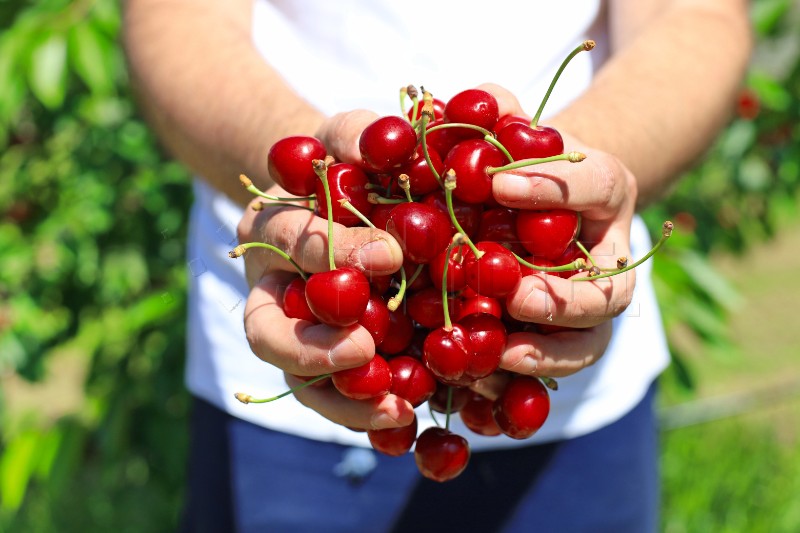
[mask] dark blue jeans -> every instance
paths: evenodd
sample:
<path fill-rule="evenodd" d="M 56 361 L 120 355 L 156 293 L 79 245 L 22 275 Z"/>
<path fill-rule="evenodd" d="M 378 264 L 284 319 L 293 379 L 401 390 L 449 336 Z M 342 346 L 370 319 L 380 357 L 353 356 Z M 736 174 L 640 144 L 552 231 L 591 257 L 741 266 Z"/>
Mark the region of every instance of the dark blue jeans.
<path fill-rule="evenodd" d="M 587 435 L 564 441 L 509 450 L 473 453 L 466 471 L 455 480 L 442 484 L 429 481 L 418 475 L 412 454 L 397 459 L 366 450 L 310 440 L 277 432 L 234 418 L 199 399 L 194 405 L 187 499 L 182 532 L 207 532 L 416 532 L 435 531 L 496 532 L 582 532 L 645 533 L 657 530 L 659 491 L 657 460 L 657 430 L 653 410 L 654 386 L 644 400 L 631 412 L 613 424 Z"/>

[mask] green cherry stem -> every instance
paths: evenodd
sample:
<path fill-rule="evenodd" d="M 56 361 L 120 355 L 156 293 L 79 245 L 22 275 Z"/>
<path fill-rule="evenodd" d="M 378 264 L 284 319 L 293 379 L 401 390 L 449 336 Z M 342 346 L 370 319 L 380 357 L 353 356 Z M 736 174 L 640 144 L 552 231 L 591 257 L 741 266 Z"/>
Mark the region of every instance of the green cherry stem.
<path fill-rule="evenodd" d="M 418 106 L 419 98 L 419 93 L 413 85 L 408 85 L 406 91 L 412 102 L 411 126 L 416 126 L 419 120 L 419 113 Z M 404 116 L 407 114 L 404 110 Z"/>
<path fill-rule="evenodd" d="M 387 308 L 392 312 L 396 311 L 399 307 L 403 300 L 406 289 L 408 285 L 406 277 L 405 268 L 401 267 L 399 270 L 401 278 L 400 285 L 397 293 L 388 300 L 387 304 Z"/>
<path fill-rule="evenodd" d="M 428 132 L 426 128 L 428 123 L 434 116 L 432 97 L 431 93 L 425 92 L 423 94 L 423 102 L 422 115 L 420 120 L 421 126 L 421 144 L 426 162 L 432 174 L 441 186 L 441 176 L 435 168 L 431 160 L 427 144 L 427 138 Z"/>
<path fill-rule="evenodd" d="M 407 202 L 409 200 L 397 198 L 388 198 L 384 197 L 379 194 L 374 192 L 370 192 L 367 196 L 368 202 L 374 204 L 398 204 Z"/>
<path fill-rule="evenodd" d="M 594 275 L 578 278 L 573 278 L 573 281 L 593 281 L 599 279 L 611 277 L 628 271 L 633 269 L 645 262 L 657 252 L 664 243 L 668 240 L 672 233 L 674 226 L 671 221 L 664 221 L 662 228 L 662 236 L 648 253 L 636 262 L 615 270 L 602 274 Z"/>
<path fill-rule="evenodd" d="M 555 379 L 548 377 L 544 377 L 544 376 L 539 378 L 547 388 L 551 390 L 556 391 L 558 390 L 558 383 Z"/>
<path fill-rule="evenodd" d="M 444 319 L 444 329 L 448 331 L 452 330 L 452 322 L 450 317 L 447 290 L 447 280 L 449 261 L 454 246 L 462 245 L 464 241 L 464 236 L 460 233 L 456 233 L 453 237 L 448 247 L 442 275 L 442 303 Z"/>
<path fill-rule="evenodd" d="M 423 271 L 425 265 L 423 264 L 419 264 L 412 275 L 408 280 L 408 286 L 412 285 L 421 274 Z"/>
<path fill-rule="evenodd" d="M 495 137 L 491 135 L 484 136 L 485 141 L 493 145 L 501 151 L 509 161 L 510 163 L 514 163 L 514 159 L 505 147 Z"/>
<path fill-rule="evenodd" d="M 437 427 L 442 427 L 440 423 L 437 419 L 435 415 L 435 413 L 432 407 L 428 401 L 428 408 L 430 416 L 434 423 Z"/>
<path fill-rule="evenodd" d="M 452 192 L 456 187 L 456 176 L 454 171 L 450 169 L 445 177 L 445 181 L 444 186 L 446 203 L 451 222 L 456 229 L 458 233 L 462 234 L 463 241 L 468 245 L 477 259 L 481 258 L 484 253 L 476 248 L 474 244 L 463 229 L 455 216 L 452 197 Z"/>
<path fill-rule="evenodd" d="M 252 248 L 264 248 L 276 253 L 291 264 L 297 271 L 304 280 L 307 280 L 307 275 L 297 263 L 284 251 L 270 244 L 259 242 L 251 242 L 238 245 L 231 251 L 228 254 L 230 258 L 237 258 L 243 256 L 246 252 L 248 250 Z"/>
<path fill-rule="evenodd" d="M 276 396 L 260 399 L 253 398 L 251 395 L 240 392 L 235 393 L 235 398 L 244 404 L 257 403 L 268 403 L 287 396 L 305 388 L 313 384 L 333 376 L 330 372 L 313 378 Z"/>
<path fill-rule="evenodd" d="M 593 257 L 580 241 L 576 240 L 575 241 L 576 246 L 577 246 L 585 255 L 592 267 L 596 267 L 597 265 Z"/>
<path fill-rule="evenodd" d="M 481 133 L 485 136 L 495 136 L 492 132 L 482 127 L 476 125 L 465 123 L 444 123 L 433 127 L 426 131 L 429 133 L 443 129 L 454 128 L 460 128 L 469 129 L 477 131 Z"/>
<path fill-rule="evenodd" d="M 586 155 L 580 152 L 574 151 L 568 153 L 542 158 L 523 159 L 500 167 L 489 167 L 486 172 L 491 175 L 501 172 L 522 168 L 539 164 L 556 161 L 568 161 L 572 163 L 577 163 L 585 160 Z"/>
<path fill-rule="evenodd" d="M 334 257 L 333 234 L 333 213 L 332 202 L 327 174 L 327 166 L 324 160 L 314 159 L 312 163 L 314 170 L 321 182 L 324 190 L 327 210 L 327 225 L 328 253 L 329 267 L 331 271 L 336 269 Z"/>
<path fill-rule="evenodd" d="M 452 407 L 453 393 L 453 386 L 448 386 L 447 400 L 446 405 L 446 412 L 445 429 L 449 430 L 449 425 Z"/>
<path fill-rule="evenodd" d="M 414 201 L 411 195 L 410 190 L 410 177 L 406 174 L 400 174 L 397 179 L 400 188 L 404 191 L 406 198 L 409 203 Z"/>
<path fill-rule="evenodd" d="M 311 201 L 315 200 L 315 196 L 301 197 L 279 197 L 267 194 L 256 187 L 246 175 L 240 173 L 239 179 L 240 181 L 247 191 L 257 196 L 262 197 L 275 202 L 288 202 Z"/>
<path fill-rule="evenodd" d="M 362 222 L 367 226 L 373 229 L 377 229 L 371 221 L 362 213 L 346 199 L 339 200 L 339 204 L 345 209 L 355 216 Z"/>
<path fill-rule="evenodd" d="M 574 49 L 564 60 L 555 74 L 545 95 L 539 107 L 530 124 L 530 127 L 534 129 L 536 128 L 544 108 L 560 76 L 567 65 L 579 52 L 592 50 L 595 46 L 595 42 L 592 40 L 586 40 Z"/>
<path fill-rule="evenodd" d="M 551 267 L 546 267 L 533 264 L 525 260 L 518 255 L 512 252 L 514 256 L 521 265 L 531 269 L 543 272 L 559 272 L 577 270 L 581 270 L 586 267 L 586 263 L 583 258 L 579 258 L 572 262 L 567 264 Z"/>

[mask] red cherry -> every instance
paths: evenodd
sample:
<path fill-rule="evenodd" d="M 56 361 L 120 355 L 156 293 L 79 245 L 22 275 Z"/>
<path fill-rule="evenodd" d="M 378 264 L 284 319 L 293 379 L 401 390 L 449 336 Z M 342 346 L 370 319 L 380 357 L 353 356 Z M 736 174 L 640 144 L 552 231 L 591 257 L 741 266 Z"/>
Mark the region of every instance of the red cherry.
<path fill-rule="evenodd" d="M 389 317 L 390 313 L 384 300 L 379 294 L 372 292 L 369 297 L 367 305 L 364 312 L 358 322 L 362 326 L 368 330 L 372 337 L 376 346 L 382 342 L 388 331 L 390 318 Z"/>
<path fill-rule="evenodd" d="M 387 221 L 391 212 L 395 206 L 394 204 L 377 204 L 372 207 L 369 217 L 370 220 L 376 228 L 380 229 L 385 231 Z"/>
<path fill-rule="evenodd" d="M 491 167 L 498 167 L 508 163 L 507 158 L 497 147 L 482 139 L 469 139 L 458 144 L 451 149 L 444 161 L 445 171 L 454 170 L 456 177 L 456 187 L 453 193 L 455 197 L 465 202 L 478 204 L 483 203 L 492 197 L 492 176 L 486 171 Z"/>
<path fill-rule="evenodd" d="M 442 118 L 444 114 L 445 102 L 437 98 L 433 98 L 432 101 L 433 106 L 434 120 L 438 120 Z M 412 114 L 416 112 L 417 119 L 421 118 L 422 108 L 425 103 L 421 100 L 417 103 L 416 107 L 412 107 L 407 113 L 409 120 L 413 120 L 414 116 Z"/>
<path fill-rule="evenodd" d="M 416 263 L 427 263 L 448 247 L 451 237 L 450 222 L 447 216 L 436 208 L 417 202 L 405 202 L 397 205 L 391 212 L 385 229 L 399 242 L 405 258 Z"/>
<path fill-rule="evenodd" d="M 365 311 L 370 295 L 370 285 L 364 274 L 352 267 L 342 267 L 330 271 L 313 274 L 307 279 L 305 293 L 307 302 L 311 310 L 320 322 L 333 326 L 344 327 L 357 323 Z"/>
<path fill-rule="evenodd" d="M 346 397 L 357 400 L 363 400 L 378 397 L 388 394 L 391 388 L 392 380 L 392 374 L 388 362 L 381 356 L 376 354 L 369 362 L 357 367 L 339 371 L 332 373 L 332 381 L 337 390 Z"/>
<path fill-rule="evenodd" d="M 422 327 L 430 329 L 438 328 L 444 324 L 444 316 L 441 290 L 433 287 L 429 287 L 411 294 L 407 299 L 407 307 L 406 311 L 410 318 Z M 448 300 L 449 313 L 453 316 L 457 315 L 460 303 L 457 298 L 451 297 Z"/>
<path fill-rule="evenodd" d="M 417 139 L 415 130 L 406 119 L 395 116 L 385 116 L 375 120 L 363 130 L 359 140 L 359 148 L 363 159 L 372 171 L 385 172 L 408 161 L 412 155 L 416 146 Z"/>
<path fill-rule="evenodd" d="M 388 360 L 392 373 L 392 384 L 390 392 L 408 401 L 412 406 L 417 407 L 432 397 L 437 387 L 437 383 L 433 375 L 421 361 L 409 355 L 401 355 Z"/>
<path fill-rule="evenodd" d="M 297 277 L 291 281 L 284 292 L 283 307 L 285 315 L 290 318 L 296 318 L 309 321 L 315 323 L 319 323 L 319 321 L 308 306 L 305 294 L 306 281 L 302 277 Z"/>
<path fill-rule="evenodd" d="M 441 327 L 431 331 L 426 338 L 423 345 L 423 361 L 435 376 L 440 380 L 446 383 L 463 385 L 460 380 L 464 379 L 473 355 L 473 351 L 468 332 L 458 324 L 453 324 L 451 328 Z"/>
<path fill-rule="evenodd" d="M 516 231 L 517 210 L 505 208 L 496 208 L 483 211 L 476 239 L 476 241 L 493 241 L 503 245 L 518 255 L 524 255 L 526 252 L 524 248 L 520 243 Z"/>
<path fill-rule="evenodd" d="M 454 478 L 461 474 L 466 467 L 470 457 L 470 450 L 466 439 L 446 429 L 437 427 L 430 427 L 421 433 L 417 440 L 414 453 L 417 466 L 423 476 L 434 481 L 443 482 Z"/>
<path fill-rule="evenodd" d="M 418 146 L 412 159 L 401 167 L 396 175 L 403 173 L 409 176 L 410 193 L 415 196 L 427 194 L 436 190 L 440 189 L 440 185 L 422 152 L 421 146 Z M 440 156 L 436 151 L 429 150 L 430 163 L 441 177 L 444 170 L 444 165 Z"/>
<path fill-rule="evenodd" d="M 496 133 L 500 131 L 510 124 L 514 124 L 516 123 L 529 126 L 531 121 L 530 119 L 521 116 L 515 115 L 502 115 L 498 121 L 495 125 L 494 130 Z"/>
<path fill-rule="evenodd" d="M 503 307 L 497 299 L 477 294 L 467 297 L 462 297 L 462 301 L 459 307 L 459 312 L 456 320 L 459 321 L 463 318 L 469 315 L 479 313 L 484 313 L 492 315 L 500 319 L 503 319 Z"/>
<path fill-rule="evenodd" d="M 410 318 L 400 309 L 389 313 L 389 330 L 391 334 L 387 335 L 384 339 L 378 346 L 378 350 L 382 353 L 388 355 L 393 355 L 398 354 L 406 350 L 411 343 L 414 332 L 413 324 Z"/>
<path fill-rule="evenodd" d="M 525 376 L 516 376 L 509 382 L 504 390 L 495 402 L 493 412 L 496 422 L 506 436 L 516 439 L 526 439 L 538 431 L 547 419 L 550 409 L 550 401 L 547 389 L 538 378 Z"/>
<path fill-rule="evenodd" d="M 459 412 L 459 414 L 465 426 L 474 432 L 481 435 L 488 436 L 496 436 L 502 433 L 493 416 L 493 408 L 494 402 L 483 396 L 473 392 L 469 399 Z"/>
<path fill-rule="evenodd" d="M 328 167 L 327 174 L 331 197 L 334 222 L 350 227 L 357 226 L 362 224 L 361 220 L 340 205 L 339 200 L 347 200 L 365 216 L 370 217 L 373 206 L 368 200 L 369 191 L 367 187 L 369 180 L 366 174 L 359 168 L 353 165 L 344 163 L 337 163 Z M 322 201 L 317 202 L 317 215 L 323 218 L 327 218 L 327 204 L 324 199 L 325 195 L 322 183 L 319 179 L 316 186 L 316 194 Z"/>
<path fill-rule="evenodd" d="M 475 236 L 480 224 L 480 219 L 483 208 L 482 204 L 468 203 L 453 197 L 453 209 L 456 219 L 466 234 L 471 238 Z M 445 194 L 443 190 L 439 190 L 426 195 L 421 202 L 436 208 L 444 213 L 449 218 Z M 457 231 L 451 223 L 451 235 Z"/>
<path fill-rule="evenodd" d="M 474 247 L 485 253 L 477 259 L 470 248 L 465 254 L 465 269 L 468 286 L 480 294 L 495 298 L 500 298 L 509 294 L 517 285 L 521 276 L 520 266 L 517 260 L 509 250 L 497 243 L 484 241 L 477 243 Z"/>
<path fill-rule="evenodd" d="M 482 127 L 491 131 L 499 119 L 499 110 L 497 101 L 494 96 L 487 92 L 479 89 L 468 89 L 457 94 L 450 99 L 445 106 L 444 115 L 444 121 L 452 123 L 467 123 Z"/>
<path fill-rule="evenodd" d="M 407 284 L 407 292 L 414 292 L 422 290 L 432 286 L 432 282 L 428 273 L 428 267 L 427 265 L 420 265 L 406 259 L 403 263 L 402 269 L 405 273 Z M 402 276 L 399 269 L 393 276 L 398 285 L 402 281 Z M 417 270 L 421 266 L 422 266 L 422 270 L 413 282 L 408 283 Z"/>
<path fill-rule="evenodd" d="M 464 249 L 460 250 L 458 246 L 454 246 L 449 254 L 450 260 L 446 261 L 448 255 L 447 250 L 436 256 L 429 264 L 429 276 L 435 288 L 441 291 L 445 264 L 447 261 L 448 266 L 447 277 L 447 292 L 457 292 L 463 289 L 466 285 L 466 278 L 463 266 L 463 257 Z M 451 308 L 451 316 L 456 316 L 458 313 Z"/>
<path fill-rule="evenodd" d="M 467 331 L 473 350 L 473 354 L 467 372 L 470 380 L 477 380 L 488 376 L 497 370 L 506 347 L 507 337 L 506 330 L 501 320 L 493 315 L 480 313 L 469 315 L 460 320 L 459 324 Z"/>
<path fill-rule="evenodd" d="M 438 382 L 434 395 L 428 400 L 429 405 L 432 410 L 441 413 L 447 413 L 447 404 L 448 390 L 452 389 L 452 394 L 450 412 L 453 413 L 460 411 L 467 402 L 472 392 L 469 388 L 460 386 L 453 386 Z"/>
<path fill-rule="evenodd" d="M 517 234 L 522 245 L 536 258 L 556 259 L 564 253 L 569 245 L 575 238 L 578 230 L 579 216 L 577 212 L 563 209 L 555 209 L 539 211 L 519 211 L 517 218 Z"/>
<path fill-rule="evenodd" d="M 443 159 L 454 145 L 459 143 L 463 138 L 459 133 L 460 128 L 444 128 L 428 133 L 427 131 L 439 125 L 444 124 L 444 120 L 440 119 L 430 123 L 426 129 L 426 138 L 425 141 L 428 148 L 429 152 L 434 151 Z"/>
<path fill-rule="evenodd" d="M 312 166 L 312 161 L 316 159 L 323 160 L 326 156 L 326 150 L 322 142 L 313 137 L 303 136 L 291 136 L 282 139 L 273 144 L 269 151 L 267 160 L 270 177 L 279 185 L 289 193 L 299 196 L 308 196 L 314 193 L 317 181 L 317 177 Z"/>
<path fill-rule="evenodd" d="M 544 126 L 538 126 L 532 129 L 528 124 L 512 123 L 497 131 L 497 139 L 509 152 L 515 160 L 549 157 L 562 154 L 564 150 L 563 138 L 557 130 Z"/>
<path fill-rule="evenodd" d="M 375 450 L 388 455 L 397 457 L 408 453 L 415 442 L 418 428 L 418 423 L 416 417 L 410 425 L 397 428 L 381 429 L 377 430 L 373 429 L 367 430 L 367 435 L 372 446 Z"/>

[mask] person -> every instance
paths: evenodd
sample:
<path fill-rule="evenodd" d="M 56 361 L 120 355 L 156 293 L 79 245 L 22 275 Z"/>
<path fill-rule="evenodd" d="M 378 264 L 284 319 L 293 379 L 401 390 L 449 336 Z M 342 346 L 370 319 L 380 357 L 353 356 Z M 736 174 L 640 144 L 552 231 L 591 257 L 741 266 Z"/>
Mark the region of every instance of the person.
<path fill-rule="evenodd" d="M 570 49 L 588 37 L 599 43 L 593 52 L 576 57 L 555 89 L 544 123 L 563 132 L 566 147 L 589 155 L 580 165 L 554 163 L 493 177 L 493 194 L 501 204 L 522 209 L 562 206 L 579 212 L 601 261 L 624 253 L 637 259 L 649 249 L 647 231 L 635 212 L 663 195 L 682 170 L 700 156 L 726 122 L 747 63 L 751 39 L 744 0 L 648 0 L 639 2 L 587 0 L 565 3 L 463 0 L 459 3 L 375 0 L 235 0 L 127 0 L 124 17 L 124 46 L 142 109 L 166 147 L 197 174 L 189 238 L 190 295 L 187 384 L 195 398 L 184 531 L 424 531 L 444 528 L 477 531 L 655 531 L 658 519 L 657 443 L 653 410 L 654 380 L 667 364 L 668 356 L 647 264 L 604 283 L 543 282 L 536 276 L 525 278 L 508 300 L 509 312 L 521 320 L 571 326 L 576 330 L 550 337 L 529 333 L 512 336 L 500 366 L 516 373 L 560 378 L 549 421 L 531 439 L 482 438 L 455 424 L 455 431 L 469 438 L 474 454 L 462 476 L 442 485 L 420 478 L 411 455 L 394 459 L 370 452 L 366 435 L 351 429 L 400 427 L 417 417 L 421 426 L 431 423 L 429 415 L 392 394 L 375 401 L 349 401 L 329 388 L 310 387 L 268 406 L 242 405 L 232 395 L 238 391 L 269 396 L 298 383 L 297 378 L 358 366 L 375 354 L 374 342 L 363 328 L 298 327 L 276 307 L 290 265 L 268 254 L 247 254 L 246 267 L 226 255 L 238 240 L 264 240 L 285 249 L 309 273 L 326 269 L 324 222 L 301 209 L 271 206 L 258 213 L 245 207 L 251 199 L 236 179 L 243 172 L 264 190 L 271 186 L 265 152 L 275 141 L 290 135 L 317 135 L 338 160 L 358 161 L 357 138 L 378 115 L 397 114 L 397 89 L 418 82 L 442 99 L 477 85 L 496 95 L 502 113 L 520 114 L 537 106 L 557 65 Z M 335 227 L 336 264 L 353 264 L 367 272 L 383 274 L 398 270 L 403 257 L 396 242 L 380 230 Z"/>

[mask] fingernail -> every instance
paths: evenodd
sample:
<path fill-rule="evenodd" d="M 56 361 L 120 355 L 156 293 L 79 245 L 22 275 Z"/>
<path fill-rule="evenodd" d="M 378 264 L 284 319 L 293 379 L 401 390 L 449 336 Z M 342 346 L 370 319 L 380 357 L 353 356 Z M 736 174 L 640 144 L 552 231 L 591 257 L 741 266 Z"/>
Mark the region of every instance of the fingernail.
<path fill-rule="evenodd" d="M 497 196 L 508 201 L 520 200 L 527 197 L 530 193 L 530 178 L 510 173 L 503 173 L 497 180 Z"/>
<path fill-rule="evenodd" d="M 328 355 L 331 362 L 334 366 L 350 368 L 367 362 L 369 358 L 361 346 L 354 342 L 349 336 L 344 338 L 332 347 L 329 351 Z"/>
<path fill-rule="evenodd" d="M 377 239 L 366 243 L 361 246 L 358 252 L 358 258 L 361 265 L 364 269 L 378 272 L 389 270 L 395 267 L 398 262 L 394 256 L 395 250 L 390 244 L 383 239 Z"/>
<path fill-rule="evenodd" d="M 371 426 L 375 429 L 387 429 L 400 427 L 398 421 L 386 413 L 378 413 L 373 415 L 370 421 Z"/>

